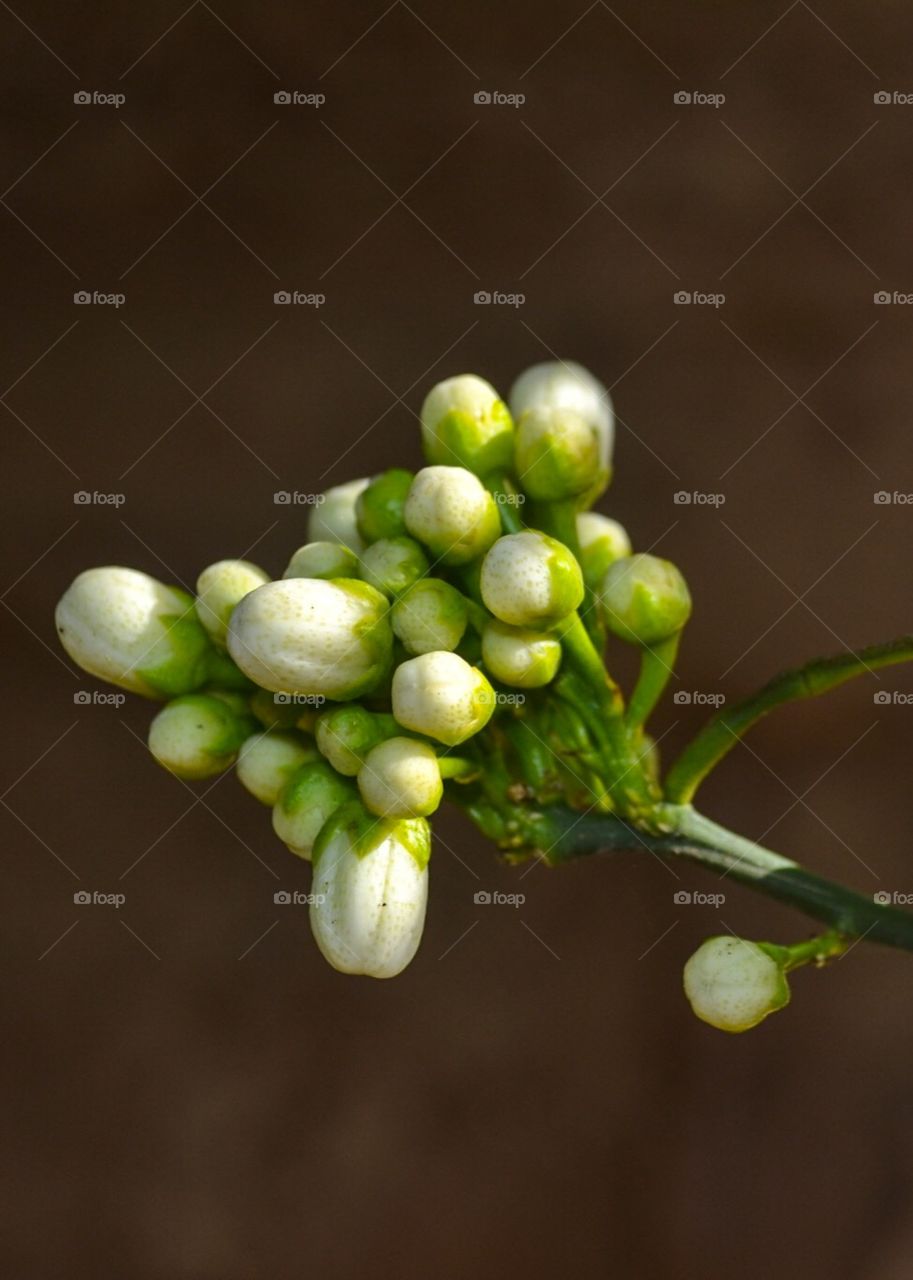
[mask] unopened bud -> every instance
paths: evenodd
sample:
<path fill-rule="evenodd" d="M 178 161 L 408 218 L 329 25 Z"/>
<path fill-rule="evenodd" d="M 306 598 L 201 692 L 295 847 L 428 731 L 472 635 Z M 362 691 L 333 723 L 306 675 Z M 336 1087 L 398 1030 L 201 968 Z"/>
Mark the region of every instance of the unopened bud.
<path fill-rule="evenodd" d="M 484 554 L 500 533 L 500 519 L 495 501 L 476 476 L 462 467 L 435 465 L 423 469 L 415 477 L 405 504 L 405 523 L 410 533 L 430 550 L 435 558 L 446 565 L 462 565 Z"/>
<path fill-rule="evenodd" d="M 468 624 L 468 610 L 466 601 L 458 590 L 440 578 L 428 577 L 418 582 L 395 602 L 391 615 L 393 631 L 411 656 L 434 651 L 452 651 L 459 645 Z"/>
<path fill-rule="evenodd" d="M 645 553 L 639 553 L 615 561 L 606 572 L 599 595 L 606 625 L 615 634 L 626 641 L 644 646 L 653 646 L 682 630 L 690 615 L 692 604 L 687 585 L 680 571 L 670 562 Z"/>
<path fill-rule="evenodd" d="M 427 817 L 437 809 L 443 796 L 443 786 L 436 753 L 428 744 L 402 736 L 392 738 L 374 747 L 366 757 L 357 779 L 362 800 L 369 812 L 384 818 Z"/>
<path fill-rule="evenodd" d="M 224 649 L 226 645 L 227 630 L 232 611 L 239 601 L 251 591 L 269 581 L 269 576 L 257 566 L 245 560 L 222 560 L 205 568 L 198 577 L 197 585 L 196 613 L 215 644 Z"/>
<path fill-rule="evenodd" d="M 323 760 L 306 762 L 294 772 L 283 787 L 273 808 L 272 822 L 275 833 L 290 851 L 303 858 L 309 859 L 315 842 L 323 826 L 339 808 L 356 798 L 356 789 L 341 777 Z"/>
<path fill-rule="evenodd" d="M 502 536 L 488 552 L 482 564 L 480 585 L 483 601 L 493 615 L 509 625 L 538 629 L 550 627 L 573 612 L 583 600 L 584 588 L 581 570 L 575 558 L 564 544 L 538 531 L 526 530 L 520 533 Z"/>
<path fill-rule="evenodd" d="M 359 532 L 365 544 L 370 544 L 382 538 L 392 538 L 402 536 L 406 531 L 403 515 L 406 498 L 413 479 L 413 472 L 400 468 L 391 468 L 373 479 L 359 495 L 356 502 L 356 513 Z"/>
<path fill-rule="evenodd" d="M 509 410 L 490 383 L 474 375 L 468 374 L 448 379 L 437 384 L 426 397 L 421 411 L 422 437 L 425 456 L 432 465 L 461 466 L 480 476 L 492 471 L 511 467 L 513 452 L 513 424 Z"/>
<path fill-rule="evenodd" d="M 348 547 L 339 542 L 319 541 L 303 545 L 293 554 L 283 575 L 283 579 L 296 578 L 311 578 L 327 580 L 337 578 L 353 578 L 358 576 L 359 561 L 357 555 Z"/>
<path fill-rule="evenodd" d="M 770 1014 L 784 1007 L 789 1002 L 790 992 L 783 967 L 760 944 L 728 935 L 712 937 L 704 942 L 686 963 L 684 970 L 684 987 L 686 995 L 697 1017 L 715 1027 L 728 1032 L 740 1032 L 752 1028 Z"/>
<path fill-rule="evenodd" d="M 487 671 L 500 682 L 517 688 L 537 688 L 549 684 L 556 674 L 561 661 L 562 649 L 561 642 L 549 634 L 512 627 L 495 619 L 486 624 L 482 636 L 482 658 Z"/>
<path fill-rule="evenodd" d="M 204 694 L 191 694 L 174 699 L 158 712 L 151 723 L 148 735 L 148 745 L 153 756 L 168 771 L 186 780 L 200 780 L 222 772 L 232 764 L 251 726 L 249 718 L 240 716 L 221 698 Z"/>
<path fill-rule="evenodd" d="M 369 485 L 369 479 L 363 478 L 328 489 L 322 496 L 322 501 L 311 508 L 308 524 L 308 537 L 310 541 L 338 541 L 347 546 L 358 555 L 364 546 L 357 527 L 356 504 L 358 496 Z"/>
<path fill-rule="evenodd" d="M 238 779 L 248 792 L 265 805 L 272 806 L 276 804 L 280 793 L 292 774 L 304 763 L 317 758 L 316 749 L 297 736 L 288 733 L 275 732 L 271 733 L 257 733 L 247 738 L 241 746 L 236 765 L 236 772 Z"/>
<path fill-rule="evenodd" d="M 610 565 L 617 560 L 630 555 L 632 548 L 627 532 L 619 522 L 597 512 L 582 512 L 577 515 L 576 522 L 580 554 L 579 559 L 586 584 L 594 591 L 598 590 Z"/>
<path fill-rule="evenodd" d="M 414 539 L 405 536 L 379 539 L 366 549 L 361 558 L 360 577 L 377 590 L 390 597 L 397 597 L 419 580 L 429 569 L 429 562 L 422 548 Z"/>
<path fill-rule="evenodd" d="M 392 687 L 393 714 L 398 723 L 414 732 L 431 737 L 450 746 L 455 746 L 471 737 L 485 726 L 493 713 L 496 701 L 494 691 L 484 675 L 456 654 L 448 652 L 432 652 L 410 659 L 400 665 L 394 673 Z"/>

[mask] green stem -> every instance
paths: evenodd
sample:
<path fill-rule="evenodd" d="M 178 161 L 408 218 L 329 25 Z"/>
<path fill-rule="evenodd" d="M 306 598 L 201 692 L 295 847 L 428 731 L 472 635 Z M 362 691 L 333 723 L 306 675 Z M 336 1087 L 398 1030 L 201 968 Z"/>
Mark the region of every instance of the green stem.
<path fill-rule="evenodd" d="M 524 497 L 508 474 L 503 472 L 495 472 L 484 479 L 485 485 L 495 498 L 499 511 L 503 534 L 513 534 L 521 532 L 525 526 L 519 515 L 519 506 Z"/>
<path fill-rule="evenodd" d="M 629 730 L 642 729 L 659 700 L 672 674 L 677 655 L 681 632 L 677 633 L 654 646 L 644 646 L 641 651 L 641 663 L 638 679 L 630 698 L 625 717 Z"/>
<path fill-rule="evenodd" d="M 761 718 L 776 707 L 822 694 L 865 672 L 871 672 L 884 667 L 913 660 L 913 636 L 905 636 L 887 644 L 872 646 L 862 650 L 812 662 L 774 678 L 755 695 L 716 714 L 696 736 L 670 768 L 665 781 L 665 794 L 671 802 L 688 803 L 693 798 L 701 782 L 746 732 Z"/>
<path fill-rule="evenodd" d="M 438 757 L 438 763 L 442 779 L 466 780 L 479 773 L 479 766 L 470 760 L 459 757 L 446 755 Z"/>

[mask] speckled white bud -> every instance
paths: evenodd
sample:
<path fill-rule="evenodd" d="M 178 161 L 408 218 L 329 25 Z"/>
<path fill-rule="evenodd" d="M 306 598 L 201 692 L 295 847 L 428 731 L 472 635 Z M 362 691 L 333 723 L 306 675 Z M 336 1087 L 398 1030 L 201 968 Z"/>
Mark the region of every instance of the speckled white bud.
<path fill-rule="evenodd" d="M 410 655 L 445 650 L 455 650 L 464 635 L 468 622 L 467 602 L 458 590 L 440 578 L 428 577 L 418 582 L 395 602 L 391 615 L 392 626 L 395 634 Z"/>
<path fill-rule="evenodd" d="M 500 620 L 514 626 L 538 629 L 552 626 L 578 608 L 584 596 L 582 573 L 576 559 L 564 544 L 538 531 L 526 531 L 501 537 L 490 549 L 482 564 L 480 585 L 483 601 L 491 613 Z"/>
<path fill-rule="evenodd" d="M 362 478 L 328 489 L 322 496 L 322 501 L 312 507 L 308 522 L 308 541 L 335 541 L 343 543 L 357 554 L 365 547 L 357 527 L 356 504 L 358 497 L 370 482 L 369 478 Z"/>
<path fill-rule="evenodd" d="M 228 626 L 233 609 L 241 599 L 251 591 L 269 581 L 269 575 L 257 566 L 246 560 L 228 560 L 218 561 L 204 569 L 199 576 L 196 584 L 197 596 L 195 608 L 198 616 L 213 642 L 221 648 L 225 648 Z"/>
<path fill-rule="evenodd" d="M 518 421 L 516 434 L 515 467 L 518 483 L 531 498 L 544 501 L 559 501 L 580 496 L 600 483 L 604 487 L 607 476 L 600 476 L 599 435 L 590 420 L 571 409 L 542 405 L 527 409 Z"/>
<path fill-rule="evenodd" d="M 534 365 L 519 376 L 511 389 L 509 400 L 513 416 L 517 420 L 528 410 L 539 407 L 566 409 L 581 415 L 593 426 L 599 436 L 599 465 L 603 471 L 611 468 L 614 437 L 614 418 L 608 390 L 584 367 L 574 362 L 558 360 Z"/>
<path fill-rule="evenodd" d="M 222 772 L 232 764 L 250 727 L 250 719 L 236 713 L 225 699 L 205 694 L 192 694 L 176 698 L 159 711 L 150 724 L 148 743 L 152 755 L 165 769 L 183 779 L 200 780 Z"/>
<path fill-rule="evenodd" d="M 462 467 L 440 465 L 425 468 L 416 475 L 405 504 L 404 519 L 409 532 L 432 552 L 434 558 L 449 566 L 469 563 L 483 554 L 500 534 L 500 518 L 495 501 L 476 476 Z"/>
<path fill-rule="evenodd" d="M 373 748 L 368 754 L 358 774 L 357 781 L 362 800 L 369 812 L 384 818 L 427 817 L 437 809 L 443 796 L 443 787 L 436 753 L 428 744 L 406 737 L 393 737 Z"/>
<path fill-rule="evenodd" d="M 345 811 L 329 823 L 315 848 L 310 919 L 313 934 L 323 956 L 337 971 L 382 979 L 397 976 L 411 962 L 421 941 L 427 904 L 430 830 L 425 819 L 345 821 Z"/>
<path fill-rule="evenodd" d="M 493 689 L 483 674 L 456 654 L 449 652 L 432 652 L 408 660 L 395 669 L 392 685 L 392 705 L 395 719 L 406 728 L 453 746 L 465 741 L 484 727 L 493 713 L 496 701 Z"/>
<path fill-rule="evenodd" d="M 631 544 L 627 532 L 619 522 L 600 513 L 580 512 L 576 518 L 577 533 L 580 553 L 579 558 L 585 581 L 592 590 L 598 590 L 609 567 L 616 560 L 631 555 Z"/>
<path fill-rule="evenodd" d="M 510 626 L 497 620 L 486 623 L 482 636 L 482 657 L 486 670 L 500 682 L 517 688 L 535 688 L 544 686 L 551 682 L 558 670 L 562 656 L 562 644 L 551 635 Z"/>
<path fill-rule="evenodd" d="M 236 765 L 237 778 L 249 793 L 266 806 L 276 805 L 280 793 L 292 774 L 304 763 L 317 758 L 316 748 L 308 745 L 300 736 L 279 732 L 262 732 L 249 736 L 241 746 Z"/>
<path fill-rule="evenodd" d="M 261 687 L 277 692 L 319 695 L 332 699 L 354 698 L 371 689 L 388 670 L 392 651 L 392 633 L 388 619 L 386 598 L 367 584 L 352 580 L 326 580 L 294 578 L 266 584 L 244 598 L 233 613 L 228 636 L 228 648 L 237 665 Z"/>
<path fill-rule="evenodd" d="M 700 1019 L 721 1030 L 738 1033 L 755 1026 L 767 1016 L 788 1003 L 790 992 L 782 967 L 759 944 L 729 935 L 712 937 L 704 942 L 686 963 L 684 970 L 684 990 L 694 1012 Z"/>
<path fill-rule="evenodd" d="M 475 375 L 468 374 L 450 378 L 437 384 L 426 397 L 421 412 L 423 450 L 429 463 L 436 465 L 462 466 L 479 475 L 511 466 L 513 445 L 513 425 L 509 410 L 490 383 Z"/>

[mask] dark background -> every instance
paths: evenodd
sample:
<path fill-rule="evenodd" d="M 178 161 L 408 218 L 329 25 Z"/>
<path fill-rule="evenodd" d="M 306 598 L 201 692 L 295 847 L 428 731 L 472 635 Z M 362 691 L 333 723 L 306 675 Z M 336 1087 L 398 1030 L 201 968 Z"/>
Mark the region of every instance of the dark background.
<path fill-rule="evenodd" d="M 681 965 L 704 936 L 727 929 L 788 942 L 804 936 L 809 922 L 727 882 L 634 856 L 550 870 L 507 869 L 459 816 L 440 815 L 427 931 L 417 961 L 394 983 L 340 977 L 315 952 L 303 907 L 273 905 L 277 889 L 307 889 L 309 870 L 276 844 L 267 817 L 232 779 L 190 791 L 155 767 L 143 746 L 150 707 L 73 703 L 76 692 L 101 690 L 58 653 L 51 611 L 74 573 L 94 563 L 126 563 L 188 585 L 210 560 L 245 553 L 277 575 L 304 535 L 307 508 L 273 503 L 275 490 L 309 492 L 392 464 L 419 465 L 417 409 L 435 379 L 473 369 L 505 389 L 524 366 L 555 354 L 583 361 L 611 386 L 619 415 L 616 482 L 603 506 L 627 524 L 637 544 L 680 562 L 696 597 L 677 689 L 737 698 L 786 664 L 901 634 L 911 626 L 910 506 L 872 496 L 912 491 L 913 307 L 873 296 L 913 291 L 913 103 L 876 104 L 874 94 L 913 91 L 913 15 L 907 5 L 662 3 L 360 4 L 67 4 L 22 0 L 0 9 L 3 71 L 1 381 L 7 531 L 4 573 L 3 956 L 4 1273 L 16 1277 L 504 1276 L 908 1278 L 912 1268 L 910 958 L 863 944 L 826 972 L 797 975 L 792 1006 L 748 1036 L 727 1038 L 694 1020 L 680 992 Z M 765 722 L 704 788 L 712 815 L 864 891 L 912 892 L 910 774 L 913 682 L 900 668 Z M 672 754 L 708 712 L 669 700 L 657 723 Z M 475 906 L 473 893 L 497 888 L 527 895 L 520 909 Z M 726 893 L 721 909 L 673 903 L 678 889 Z M 274 306 L 278 289 L 325 293 L 325 306 Z M 122 908 L 74 905 L 77 890 L 126 894 Z M 323 107 L 273 104 L 277 90 L 326 94 Z M 73 304 L 80 289 L 126 295 L 123 307 Z M 476 290 L 525 294 L 522 306 L 474 305 Z M 523 106 L 475 104 L 477 91 L 526 94 Z M 722 305 L 675 305 L 677 290 L 726 295 Z M 675 504 L 677 490 L 725 495 L 723 506 Z M 78 91 L 125 94 L 123 106 L 73 103 Z M 124 494 L 123 505 L 73 503 L 78 491 Z M 678 92 L 726 95 L 723 105 L 674 103 Z"/>

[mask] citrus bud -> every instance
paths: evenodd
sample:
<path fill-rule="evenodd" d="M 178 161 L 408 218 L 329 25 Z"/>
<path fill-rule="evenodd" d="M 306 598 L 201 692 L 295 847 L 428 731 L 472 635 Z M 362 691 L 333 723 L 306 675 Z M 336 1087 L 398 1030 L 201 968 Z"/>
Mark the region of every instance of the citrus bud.
<path fill-rule="evenodd" d="M 513 425 L 509 410 L 490 383 L 474 375 L 468 374 L 448 379 L 437 384 L 426 397 L 421 412 L 422 438 L 425 457 L 433 465 L 462 466 L 479 476 L 511 466 L 513 452 Z"/>
<path fill-rule="evenodd" d="M 303 764 L 291 775 L 283 787 L 273 808 L 272 824 L 277 837 L 297 856 L 309 859 L 315 842 L 323 826 L 340 807 L 352 801 L 356 795 L 355 788 L 341 777 L 324 761 L 311 761 Z"/>
<path fill-rule="evenodd" d="M 599 513 L 591 512 L 581 512 L 575 517 L 579 546 L 579 559 L 586 584 L 594 591 L 598 590 L 610 565 L 616 561 L 631 554 L 631 544 L 627 532 L 619 522 Z"/>
<path fill-rule="evenodd" d="M 600 470 L 599 439 L 595 428 L 589 420 L 574 410 L 549 406 L 537 406 L 527 410 L 518 420 L 515 450 L 515 468 L 521 488 L 532 498 L 545 501 L 559 501 L 581 495 L 598 483 Z"/>
<path fill-rule="evenodd" d="M 308 537 L 310 541 L 336 541 L 344 544 L 356 553 L 360 553 L 364 545 L 357 529 L 356 504 L 358 496 L 369 485 L 369 479 L 361 478 L 329 489 L 321 496 L 322 500 L 314 505 L 310 513 L 308 523 Z"/>
<path fill-rule="evenodd" d="M 415 954 L 421 940 L 427 904 L 430 829 L 425 819 L 373 820 L 358 805 L 340 812 L 326 827 L 315 847 L 310 920 L 313 935 L 324 958 L 339 972 L 382 978 L 394 977 L 405 969 Z"/>
<path fill-rule="evenodd" d="M 148 735 L 148 745 L 153 756 L 168 771 L 184 779 L 199 780 L 221 772 L 232 764 L 243 741 L 250 731 L 250 720 L 235 713 L 223 699 L 205 694 L 191 694 L 174 699 L 158 712 L 151 723 Z"/>
<path fill-rule="evenodd" d="M 438 578 L 425 578 L 417 583 L 395 602 L 391 614 L 391 620 L 394 633 L 410 655 L 443 650 L 451 651 L 459 645 L 468 624 L 468 608 L 465 600 L 459 591 L 448 583 Z"/>
<path fill-rule="evenodd" d="M 428 560 L 419 544 L 410 537 L 382 538 L 374 543 L 362 554 L 360 576 L 377 590 L 391 597 L 399 596 L 429 570 Z"/>
<path fill-rule="evenodd" d="M 275 805 L 283 788 L 291 775 L 303 764 L 316 758 L 317 751 L 295 735 L 276 732 L 254 734 L 246 739 L 241 746 L 236 765 L 237 777 L 246 790 L 262 803 L 271 806 Z"/>
<path fill-rule="evenodd" d="M 496 701 L 494 691 L 483 674 L 456 654 L 449 652 L 430 652 L 405 661 L 395 671 L 392 684 L 393 717 L 404 727 L 452 746 L 465 741 L 484 727 L 493 713 Z"/>
<path fill-rule="evenodd" d="M 490 612 L 501 621 L 520 627 L 545 628 L 553 625 L 576 610 L 583 600 L 584 588 L 580 567 L 572 554 L 564 544 L 538 531 L 527 530 L 502 537 L 490 549 L 482 564 L 480 586 L 483 601 Z"/>
<path fill-rule="evenodd" d="M 403 513 L 406 498 L 413 479 L 413 472 L 400 468 L 392 468 L 374 478 L 358 496 L 356 503 L 356 514 L 359 533 L 365 543 L 369 544 L 383 538 L 399 537 L 406 532 Z"/>
<path fill-rule="evenodd" d="M 215 644 L 224 649 L 231 613 L 235 606 L 246 594 L 269 581 L 269 576 L 257 566 L 244 560 L 223 560 L 209 566 L 202 571 L 197 580 L 197 597 L 195 606 L 198 618 Z"/>
<path fill-rule="evenodd" d="M 345 579 L 331 581 L 295 578 L 266 584 L 245 597 L 233 612 L 228 637 L 229 650 L 239 667 L 260 686 L 278 692 L 318 695 L 333 699 L 355 698 L 373 687 L 386 672 L 392 657 L 392 637 L 385 598 L 367 583 Z"/>
<path fill-rule="evenodd" d="M 671 562 L 641 552 L 615 561 L 606 572 L 599 594 L 606 624 L 612 632 L 628 642 L 649 646 L 655 645 L 679 632 L 690 617 L 691 597 L 682 574 Z"/>
<path fill-rule="evenodd" d="M 554 677 L 561 662 L 562 648 L 560 641 L 549 634 L 516 628 L 496 620 L 486 624 L 482 634 L 482 656 L 485 667 L 495 678 L 505 684 L 520 688 L 537 688 L 548 684 Z"/>
<path fill-rule="evenodd" d="M 761 945 L 728 935 L 707 939 L 686 963 L 684 970 L 685 993 L 697 1017 L 719 1029 L 731 1032 L 744 1031 L 758 1024 L 769 1014 L 785 1006 L 791 996 L 783 968 Z"/>
<path fill-rule="evenodd" d="M 121 567 L 107 566 L 86 570 L 75 579 L 56 606 L 55 625 L 63 648 L 84 671 L 128 690 L 153 698 L 173 697 L 196 689 L 207 680 L 213 651 L 206 633 L 196 615 L 192 597 L 177 588 L 166 586 L 144 573 Z"/>
<path fill-rule="evenodd" d="M 366 757 L 357 779 L 361 799 L 368 811 L 381 818 L 428 817 L 438 808 L 444 793 L 436 752 L 428 744 L 406 737 L 393 737 L 373 748 Z"/>
<path fill-rule="evenodd" d="M 319 750 L 338 773 L 354 777 L 359 771 L 368 752 L 380 742 L 396 733 L 397 728 L 393 717 L 373 713 L 356 703 L 328 709 L 319 716 L 316 726 L 316 742 Z"/>
<path fill-rule="evenodd" d="M 415 477 L 405 504 L 405 523 L 410 533 L 431 550 L 434 556 L 447 565 L 460 565 L 475 559 L 484 553 L 500 534 L 500 518 L 495 500 L 475 475 L 462 467 L 435 465 L 423 469 Z"/>
<path fill-rule="evenodd" d="M 352 578 L 357 576 L 359 563 L 357 556 L 350 548 L 339 542 L 317 541 L 303 545 L 294 553 L 283 575 L 283 579 L 296 578 L 313 578 L 326 580 L 336 578 Z"/>
<path fill-rule="evenodd" d="M 614 424 L 611 400 L 605 387 L 581 365 L 561 360 L 534 365 L 518 377 L 510 391 L 510 404 L 514 419 L 518 420 L 530 409 L 547 408 L 571 411 L 583 417 L 596 431 L 598 438 L 599 469 L 607 473 L 611 467 L 614 438 Z"/>

